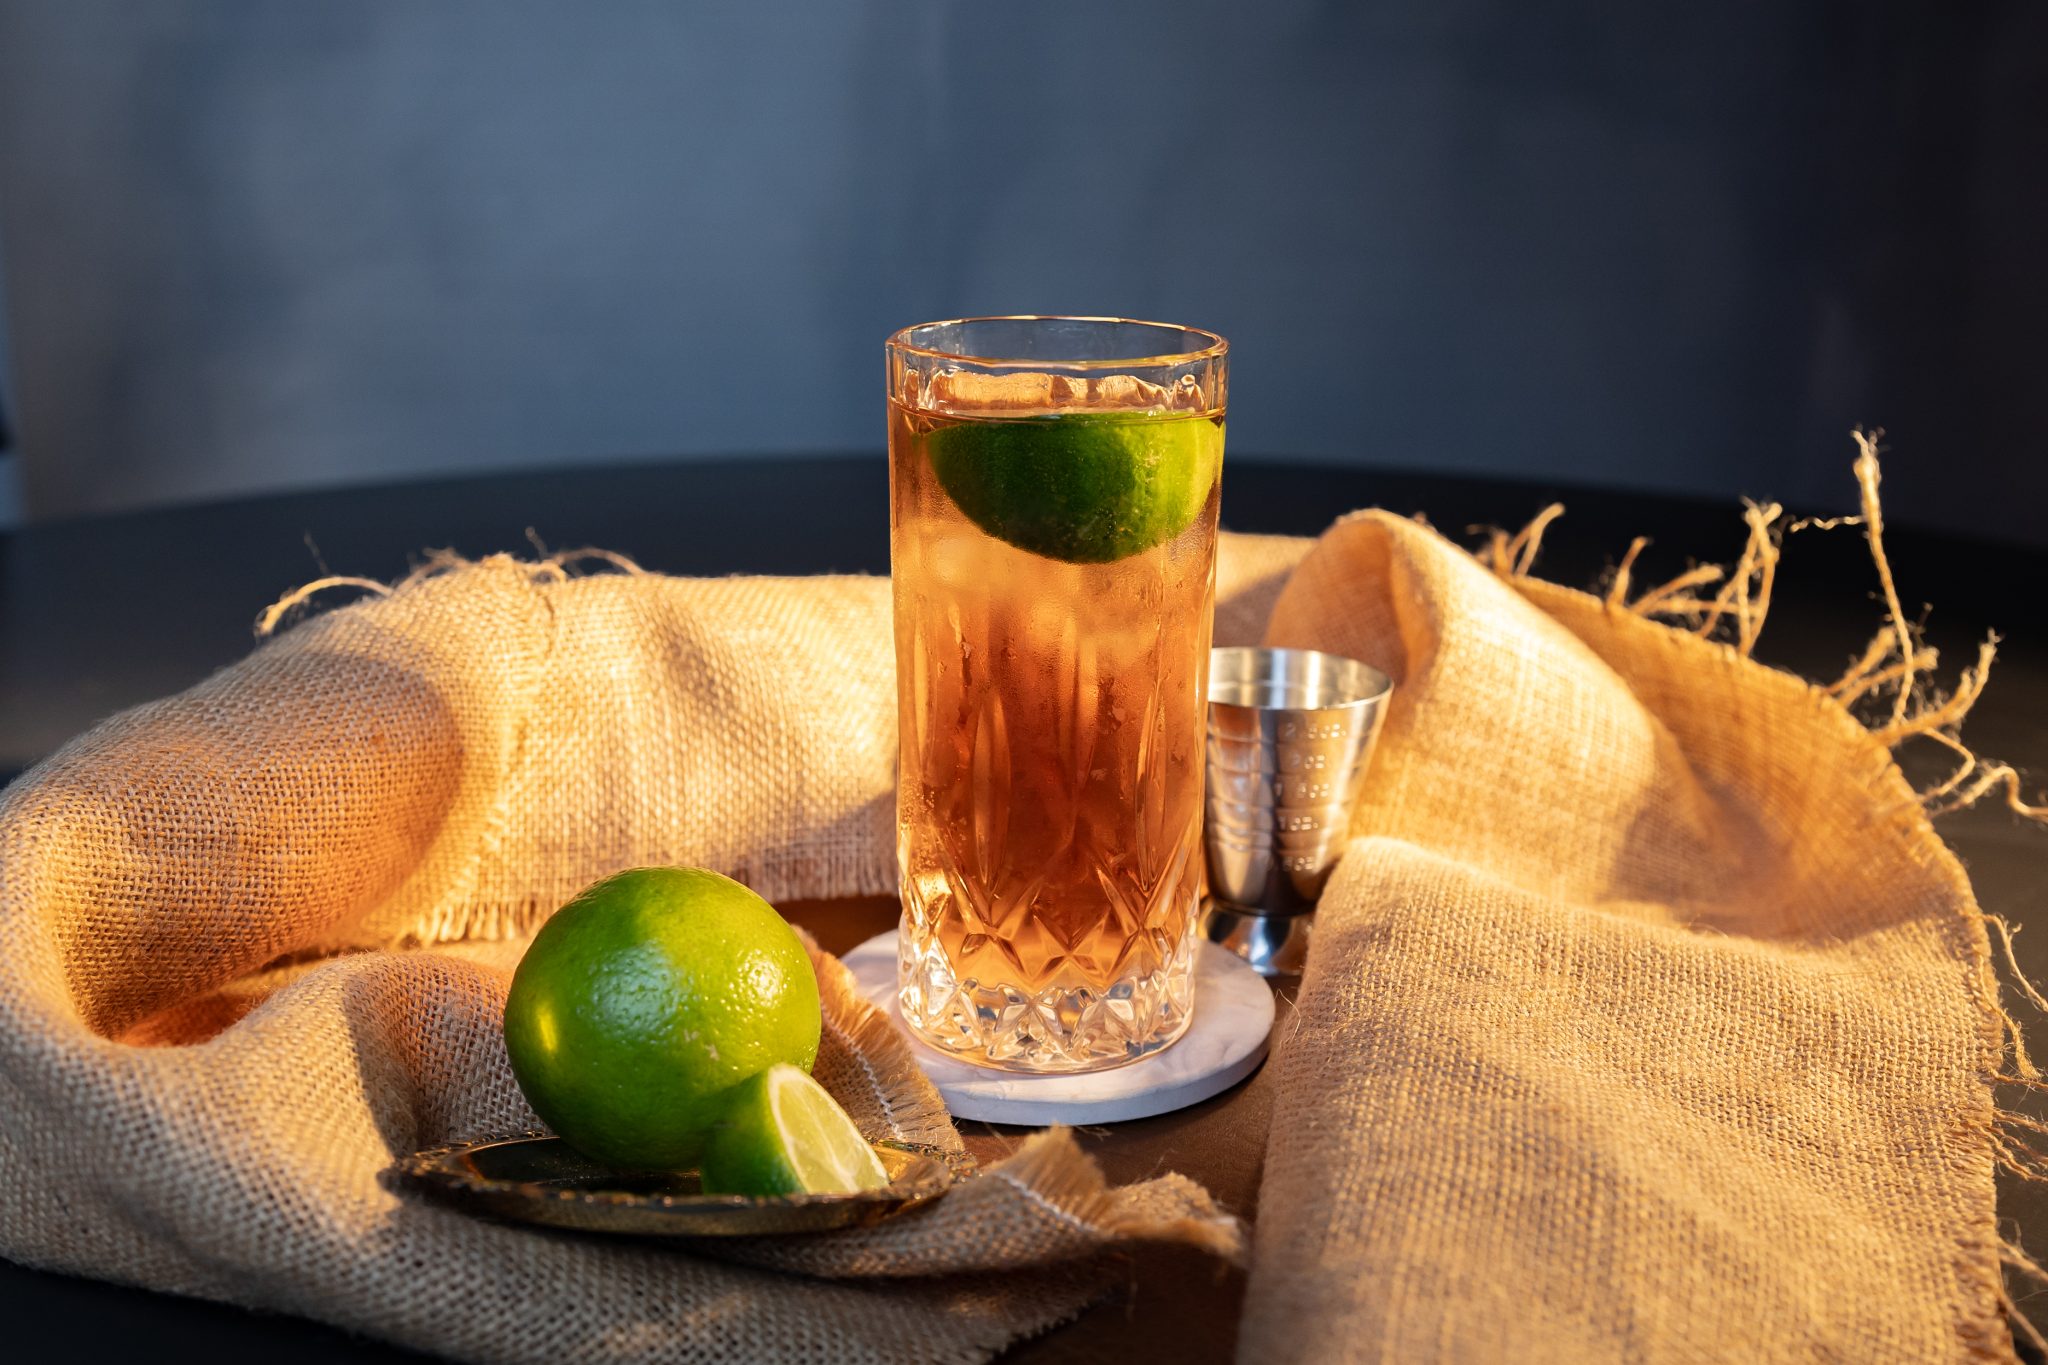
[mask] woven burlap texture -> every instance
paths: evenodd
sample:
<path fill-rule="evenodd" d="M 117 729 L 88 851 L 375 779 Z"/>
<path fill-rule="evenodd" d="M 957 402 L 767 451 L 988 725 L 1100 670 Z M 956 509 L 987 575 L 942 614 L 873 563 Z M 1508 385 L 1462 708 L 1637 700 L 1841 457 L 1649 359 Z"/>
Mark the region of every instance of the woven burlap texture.
<path fill-rule="evenodd" d="M 670 1249 L 498 1226 L 397 1195 L 379 1176 L 397 1154 L 537 1126 L 511 1076 L 499 1034 L 504 992 L 527 935 L 553 908 L 593 878 L 627 866 L 684 861 L 723 869 L 773 898 L 885 892 L 892 887 L 893 682 L 886 579 L 682 580 L 632 573 L 589 576 L 498 558 L 438 565 L 382 597 L 304 620 L 193 690 L 115 717 L 63 749 L 0 796 L 0 1255 L 41 1266 L 306 1316 L 458 1358 L 486 1361 L 972 1361 L 1071 1315 L 1118 1280 L 1090 1258 L 1124 1239 L 1176 1240 L 1234 1255 L 1238 1225 L 1178 1175 L 1109 1190 L 1067 1134 L 1045 1134 L 927 1210 L 868 1231 Z M 827 1027 L 817 1072 L 871 1135 L 959 1143 L 905 1045 L 831 957 L 818 956 Z"/>
<path fill-rule="evenodd" d="M 1494 573 L 1416 523 L 1365 513 L 1329 530 L 1279 595 L 1266 640 L 1375 660 L 1397 687 L 1347 853 L 1321 904 L 1294 1030 L 1282 1049 L 1241 1352 L 1244 1361 L 2009 1361 L 1994 1218 L 1994 1075 L 2005 1044 L 1983 924 L 1964 875 L 1884 746 L 1823 690 L 1634 610 L 1513 573 Z"/>
<path fill-rule="evenodd" d="M 193 692 L 109 721 L 21 782 L 0 803 L 0 1249 L 20 1260 L 304 1314 L 475 1359 L 970 1359 L 1076 1310 L 1090 1284 L 1071 1259 L 1123 1235 L 1181 1237 L 1228 1249 L 1229 1227 L 1185 1181 L 1110 1192 L 1052 1136 L 1017 1156 L 911 1250 L 882 1231 L 751 1252 L 833 1281 L 482 1224 L 394 1197 L 374 1176 L 395 1152 L 531 1123 L 502 1059 L 496 1015 L 524 934 L 568 893 L 616 866 L 681 859 L 723 868 L 776 898 L 888 890 L 893 722 L 885 583 L 859 579 L 699 581 L 593 576 L 495 560 L 418 577 L 384 599 L 313 617 Z M 1615 605 L 1490 570 L 1414 522 L 1362 513 L 1315 543 L 1225 537 L 1217 638 L 1317 646 L 1372 659 L 1400 684 L 1350 851 L 1324 902 L 1295 1027 L 1276 1055 L 1278 1098 L 1240 1350 L 1245 1360 L 2010 1359 L 2000 1317 L 1990 1088 L 2003 1044 L 1982 929 L 1966 883 L 1884 749 L 1823 692 Z M 863 1016 L 845 1014 L 821 1069 L 866 1124 L 930 1117 Z M 1023 1248 L 976 1254 L 1003 1218 Z M 893 1082 L 865 1100 L 856 1073 L 876 1066 Z"/>

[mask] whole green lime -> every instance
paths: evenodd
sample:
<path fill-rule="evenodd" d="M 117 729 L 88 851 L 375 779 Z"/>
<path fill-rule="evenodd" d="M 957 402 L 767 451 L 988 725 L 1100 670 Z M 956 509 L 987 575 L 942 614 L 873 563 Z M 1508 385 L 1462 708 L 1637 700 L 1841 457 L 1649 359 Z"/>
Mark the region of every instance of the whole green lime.
<path fill-rule="evenodd" d="M 926 437 L 927 458 L 947 496 L 981 529 L 1015 546 L 1052 559 L 1080 563 L 1108 563 L 1159 545 L 1186 530 L 1208 501 L 1220 471 L 1224 436 L 1223 423 L 1202 415 L 1166 416 L 1124 413 L 1075 413 L 1013 421 L 972 420 L 934 428 Z"/>
<path fill-rule="evenodd" d="M 781 1062 L 810 1070 L 820 1041 L 821 1005 L 814 970 L 796 933 L 761 897 L 734 880 L 700 868 L 656 867 L 621 872 L 586 889 L 555 914 L 536 935 L 515 973 L 504 1012 L 505 1041 L 517 1082 L 537 1113 L 571 1146 L 605 1164 L 628 1169 L 671 1170 L 694 1166 L 728 1089 Z"/>

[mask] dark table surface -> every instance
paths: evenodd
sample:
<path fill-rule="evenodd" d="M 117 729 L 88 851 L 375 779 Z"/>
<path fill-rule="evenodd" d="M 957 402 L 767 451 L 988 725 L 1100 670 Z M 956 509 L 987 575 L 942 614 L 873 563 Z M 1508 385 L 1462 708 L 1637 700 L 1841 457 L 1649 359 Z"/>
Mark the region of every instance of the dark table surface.
<path fill-rule="evenodd" d="M 625 552 L 650 569 L 678 574 L 886 572 L 886 475 L 878 456 L 667 463 L 327 491 L 32 527 L 0 538 L 0 782 L 109 712 L 184 688 L 249 650 L 256 613 L 293 586 L 328 572 L 393 579 L 432 547 L 470 554 L 593 545 Z M 1235 459 L 1226 478 L 1224 524 L 1234 530 L 1315 534 L 1343 511 L 1370 505 L 1423 514 L 1456 540 L 1478 525 L 1519 526 L 1552 499 L 1569 509 L 1547 538 L 1537 572 L 1565 583 L 1592 587 L 1637 534 L 1655 538 L 1634 571 L 1637 584 L 1654 583 L 1697 560 L 1730 563 L 1744 540 L 1739 507 L 1679 499 L 1413 473 L 1328 469 Z M 1953 671 L 1989 630 L 2004 638 L 1992 683 L 1965 731 L 1980 751 L 2018 765 L 2036 795 L 2048 777 L 2048 621 L 2038 594 L 2048 555 L 1895 528 L 1887 545 L 1909 612 L 1931 603 L 1925 630 Z M 408 1353 L 312 1324 L 0 1264 L 0 1335 L 24 1358 L 99 1358 L 130 1351 L 157 1360 L 242 1358 L 273 1350 L 300 1361 L 406 1357 Z M 1012 1350 L 1010 1361 L 1229 1360 L 1244 1278 L 1188 1251 L 1136 1252 L 1115 1266 L 1116 1293 L 1072 1324 Z M 1875 576 L 1858 532 L 1846 529 L 1790 537 L 1758 657 L 1819 679 L 1838 675 L 1879 624 Z M 1263 1072 L 1231 1092 L 1181 1113 L 1083 1133 L 1110 1178 L 1129 1181 L 1168 1167 L 1200 1179 L 1229 1206 L 1253 1216 L 1271 1101 Z M 1939 826 L 1969 868 L 1982 906 L 2021 925 L 2048 922 L 2042 891 L 2048 835 L 1990 802 Z M 872 899 L 782 907 L 840 951 L 893 922 L 894 902 Z M 2000 1212 L 2036 1259 L 2048 1259 L 2048 1201 L 2035 1189 L 2004 1185 Z M 2048 980 L 2048 927 L 2019 937 L 2022 968 Z M 969 1124 L 968 1141 L 984 1156 L 1015 1140 L 1016 1131 Z M 1938 753 L 1904 753 L 1909 775 L 1940 772 Z M 1845 457 L 1841 508 L 1848 511 L 1854 495 Z M 1911 508 L 1890 508 L 1892 521 L 1910 524 Z"/>

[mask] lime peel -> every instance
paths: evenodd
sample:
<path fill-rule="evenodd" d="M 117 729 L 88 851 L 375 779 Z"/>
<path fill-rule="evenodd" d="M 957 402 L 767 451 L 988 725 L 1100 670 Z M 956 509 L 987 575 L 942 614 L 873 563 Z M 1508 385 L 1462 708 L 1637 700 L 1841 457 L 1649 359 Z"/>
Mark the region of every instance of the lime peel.
<path fill-rule="evenodd" d="M 887 1186 L 890 1177 L 849 1116 L 819 1083 L 797 1066 L 776 1065 L 736 1086 L 727 1099 L 724 1118 L 710 1137 L 699 1177 L 703 1192 L 764 1197 L 855 1192 Z"/>
<path fill-rule="evenodd" d="M 925 436 L 925 451 L 941 486 L 965 515 L 987 533 L 1026 551 L 1070 563 L 1107 563 L 1145 551 L 1185 532 L 1207 504 L 1221 466 L 1224 423 L 1208 416 L 1078 412 L 1010 421 L 975 419 L 936 426 Z"/>
<path fill-rule="evenodd" d="M 822 1024 L 820 994 L 808 953 L 793 929 L 759 896 L 739 883 L 705 869 L 638 868 L 595 883 L 561 909 L 539 930 L 514 975 L 504 1009 L 504 1040 L 517 1083 L 539 1116 L 573 1148 L 604 1164 L 627 1170 L 686 1170 L 695 1165 L 730 1089 L 775 1063 L 808 1068 L 817 1056 Z"/>

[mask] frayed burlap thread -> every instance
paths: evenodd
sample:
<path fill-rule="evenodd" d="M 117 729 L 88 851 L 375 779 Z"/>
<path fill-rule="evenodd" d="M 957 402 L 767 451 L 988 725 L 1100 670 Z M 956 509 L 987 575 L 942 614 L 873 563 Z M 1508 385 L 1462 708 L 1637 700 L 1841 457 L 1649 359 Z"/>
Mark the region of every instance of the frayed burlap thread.
<path fill-rule="evenodd" d="M 1101 1283 L 1083 1258 L 1135 1236 L 1234 1251 L 1236 1225 L 1185 1179 L 1109 1189 L 1063 1133 L 1040 1136 L 914 1221 L 807 1241 L 660 1250 L 493 1225 L 398 1197 L 376 1178 L 396 1153 L 531 1126 L 497 1037 L 505 983 L 531 928 L 587 880 L 632 863 L 708 863 L 781 898 L 889 890 L 893 713 L 886 582 L 864 579 L 682 581 L 621 571 L 578 577 L 569 562 L 437 559 L 393 590 L 338 582 L 367 600 L 303 620 L 197 689 L 106 722 L 0 796 L 0 1252 L 30 1263 L 319 1318 L 464 1360 L 974 1360 L 1076 1312 Z M 1324 900 L 1296 1020 L 1275 1057 L 1277 1102 L 1240 1351 L 1246 1360 L 2007 1360 L 1991 1178 L 2002 1142 L 1989 1084 L 2023 1063 L 1997 1002 L 1983 921 L 1921 798 L 1962 795 L 1997 765 L 1975 768 L 1951 793 L 1917 794 L 1849 710 L 1933 663 L 1908 631 L 1828 691 L 1751 663 L 1781 523 L 1761 505 L 1750 521 L 1769 549 L 1673 586 L 1590 598 L 1531 579 L 1543 525 L 1491 547 L 1496 572 L 1419 524 L 1372 512 L 1345 519 L 1317 542 L 1224 538 L 1216 638 L 1314 646 L 1369 658 L 1400 684 L 1350 850 Z M 818 1072 L 870 1133 L 950 1135 L 894 1036 L 820 955 L 830 1022 Z M 1953 738 L 1954 695 L 1898 716 Z"/>
<path fill-rule="evenodd" d="M 892 888 L 893 677 L 885 579 L 669 580 L 607 555 L 609 572 L 577 577 L 565 562 L 437 557 L 394 589 L 352 582 L 364 600 L 291 623 L 244 660 L 185 693 L 117 716 L 69 745 L 0 796 L 0 1253 L 24 1263 L 309 1317 L 463 1360 L 971 1362 L 1073 1315 L 1116 1281 L 1093 1258 L 1121 1242 L 1165 1239 L 1237 1256 L 1238 1222 L 1182 1177 L 1111 1189 L 1067 1133 L 1042 1134 L 935 1206 L 877 1228 L 823 1237 L 669 1247 L 552 1234 L 489 1223 L 398 1195 L 380 1176 L 398 1154 L 536 1126 L 507 1066 L 499 1029 L 505 989 L 528 935 L 570 893 L 617 868 L 674 861 L 718 867 L 775 899 L 886 892 Z M 817 1072 L 869 1134 L 959 1145 L 941 1104 L 888 1021 L 860 997 L 840 963 L 815 955 L 828 1016 Z M 297 599 L 265 615 L 268 629 L 305 610 Z"/>
<path fill-rule="evenodd" d="M 1752 549 L 1731 576 L 1712 568 L 1628 601 L 1628 557 L 1604 600 L 1528 577 L 1542 528 L 1493 542 L 1478 560 L 1415 523 L 1372 512 L 1345 519 L 1305 558 L 1277 601 L 1267 641 L 1370 658 L 1396 678 L 1395 699 L 1345 858 L 1323 899 L 1294 1029 L 1283 1048 L 1240 1357 L 1248 1362 L 1405 1361 L 2010 1360 L 1992 1189 L 1998 1137 L 1991 1085 L 2009 1055 L 1984 926 L 1965 877 L 1877 733 L 1857 722 L 1834 694 L 1748 659 L 1775 569 L 1775 508 L 1751 508 Z"/>

